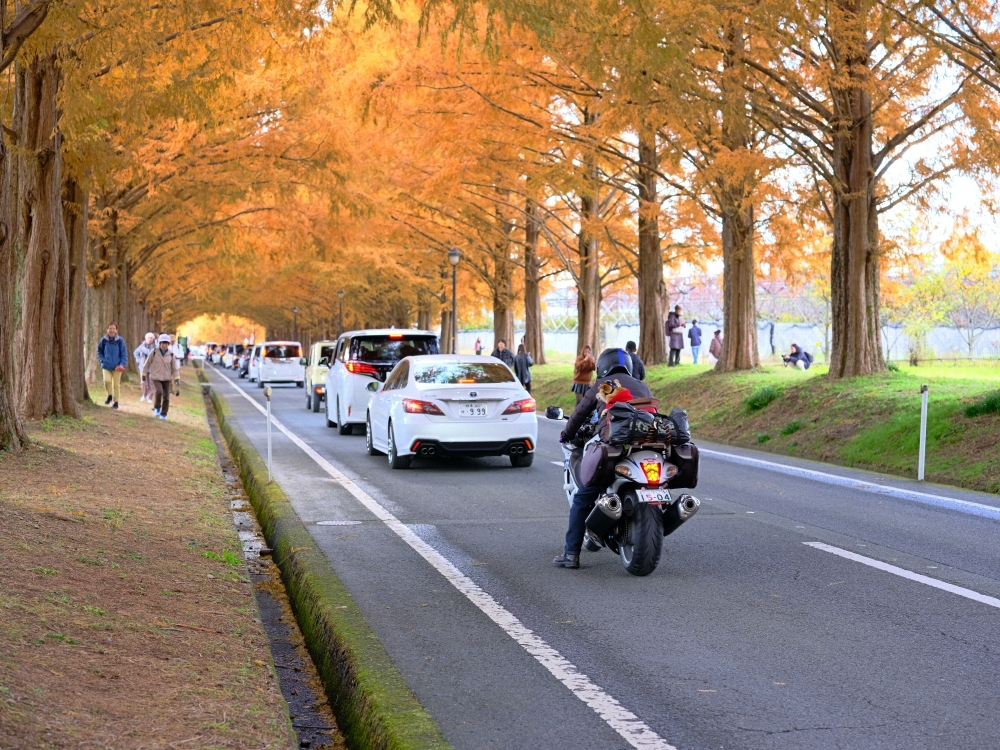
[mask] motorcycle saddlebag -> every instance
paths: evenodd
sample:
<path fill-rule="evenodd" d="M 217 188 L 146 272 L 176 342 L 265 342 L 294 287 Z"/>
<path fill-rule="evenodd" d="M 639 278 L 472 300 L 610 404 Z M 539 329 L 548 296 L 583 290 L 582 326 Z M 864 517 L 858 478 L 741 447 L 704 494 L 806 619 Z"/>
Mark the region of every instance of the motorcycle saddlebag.
<path fill-rule="evenodd" d="M 580 479 L 584 486 L 591 487 L 605 488 L 610 485 L 614 477 L 614 468 L 615 462 L 622 453 L 622 448 L 598 441 L 594 441 L 587 444 L 584 448 L 580 466 Z"/>
<path fill-rule="evenodd" d="M 678 467 L 679 471 L 675 476 L 668 480 L 667 485 L 668 489 L 682 488 L 693 489 L 697 487 L 699 468 L 699 452 L 697 447 L 694 443 L 688 442 L 681 445 L 674 445 L 671 449 L 668 462 Z"/>

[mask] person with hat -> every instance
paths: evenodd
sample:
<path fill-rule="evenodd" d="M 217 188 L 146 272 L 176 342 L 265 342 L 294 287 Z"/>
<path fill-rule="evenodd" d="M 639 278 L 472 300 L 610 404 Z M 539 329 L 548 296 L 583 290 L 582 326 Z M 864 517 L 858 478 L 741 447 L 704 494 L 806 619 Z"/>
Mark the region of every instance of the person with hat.
<path fill-rule="evenodd" d="M 134 350 L 133 355 L 138 371 L 141 373 L 147 359 L 156 347 L 155 338 L 155 334 L 149 331 L 145 336 L 144 341 Z M 153 387 L 147 376 L 141 376 L 141 397 L 139 401 L 153 403 Z"/>
<path fill-rule="evenodd" d="M 161 334 L 158 339 L 158 346 L 147 358 L 142 371 L 142 375 L 151 381 L 155 390 L 154 409 L 154 414 L 162 420 L 166 420 L 170 401 L 171 382 L 179 383 L 179 364 L 176 356 L 172 350 L 170 336 L 166 334 Z"/>

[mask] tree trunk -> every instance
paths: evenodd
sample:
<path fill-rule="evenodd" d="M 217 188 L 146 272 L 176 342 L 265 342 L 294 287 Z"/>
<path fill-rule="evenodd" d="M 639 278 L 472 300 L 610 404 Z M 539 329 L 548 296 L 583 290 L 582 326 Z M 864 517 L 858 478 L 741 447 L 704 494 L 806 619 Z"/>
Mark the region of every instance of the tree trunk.
<path fill-rule="evenodd" d="M 873 140 L 871 100 L 866 81 L 854 71 L 868 69 L 870 61 L 866 49 L 858 49 L 858 59 L 852 61 L 850 85 L 840 98 L 845 127 L 838 129 L 834 139 L 834 172 L 838 185 L 834 186 L 835 197 L 833 243 L 831 263 L 832 331 L 830 377 L 840 378 L 871 374 L 886 370 L 880 339 L 879 238 L 873 162 Z"/>
<path fill-rule="evenodd" d="M 60 76 L 54 55 L 37 58 L 16 72 L 14 112 L 14 130 L 18 135 L 19 153 L 17 175 L 17 242 L 24 255 L 24 273 L 22 279 L 22 327 L 19 333 L 19 409 L 27 418 L 41 418 L 54 414 L 79 416 L 71 372 L 71 360 L 70 259 L 63 214 L 61 134 L 58 129 L 59 112 L 57 104 Z"/>
<path fill-rule="evenodd" d="M 667 361 L 667 350 L 664 326 L 665 317 L 664 310 L 666 291 L 663 275 L 663 262 L 658 224 L 659 209 L 656 174 L 659 164 L 654 135 L 639 136 L 639 170 L 637 184 L 639 199 L 638 228 L 638 298 L 640 331 L 639 354 L 646 364 L 659 364 Z"/>
<path fill-rule="evenodd" d="M 738 172 L 718 179 L 716 183 L 722 226 L 723 264 L 723 349 L 715 370 L 722 372 L 752 369 L 760 365 L 757 343 L 755 286 L 755 266 L 753 254 L 754 222 L 753 194 L 756 186 L 754 174 Z M 746 48 L 745 22 L 741 18 L 726 29 L 727 50 L 723 57 L 722 98 L 725 105 L 722 112 L 722 144 L 734 155 L 748 151 L 751 143 L 749 118 L 743 78 L 745 74 L 742 58 Z"/>
<path fill-rule="evenodd" d="M 89 196 L 75 180 L 66 180 L 63 191 L 63 202 L 65 230 L 69 247 L 70 273 L 70 334 L 68 359 L 70 363 L 72 392 L 73 398 L 77 402 L 89 400 L 85 371 L 86 354 L 85 331 L 87 308 L 86 264 L 88 243 L 88 233 L 87 229 Z"/>
<path fill-rule="evenodd" d="M 513 230 L 513 222 L 504 217 L 498 205 L 494 213 L 501 238 L 494 245 L 494 275 L 491 285 L 493 312 L 494 346 L 501 339 L 505 340 L 508 347 L 516 351 L 517 342 L 513 341 L 514 335 L 514 311 L 513 307 L 514 297 L 513 276 L 514 268 L 510 256 L 510 236 Z"/>
<path fill-rule="evenodd" d="M 452 353 L 452 328 L 451 324 L 452 316 L 452 310 L 450 304 L 442 304 L 441 309 L 441 331 L 439 341 L 439 349 L 441 353 Z"/>
<path fill-rule="evenodd" d="M 125 277 L 127 272 L 124 260 L 124 253 L 119 247 L 118 220 L 117 210 L 107 205 L 106 196 L 100 196 L 95 202 L 96 212 L 100 218 L 98 235 L 91 237 L 87 273 L 88 286 L 86 335 L 87 347 L 85 354 L 87 382 L 96 382 L 100 374 L 100 367 L 96 357 L 96 351 L 99 340 L 105 334 L 107 326 L 113 322 L 121 326 L 124 320 L 124 300 L 119 297 L 120 288 L 119 279 Z M 138 343 L 125 341 L 134 348 Z"/>
<path fill-rule="evenodd" d="M 15 360 L 15 338 L 19 313 L 16 307 L 17 291 L 17 264 L 15 256 L 15 246 L 10 213 L 11 200 L 10 179 L 10 167 L 4 133 L 0 129 L 0 451 L 17 451 L 25 445 L 27 438 L 18 413 Z"/>
<path fill-rule="evenodd" d="M 539 283 L 540 260 L 538 254 L 539 224 L 537 216 L 537 208 L 533 200 L 527 199 L 525 209 L 525 246 L 524 250 L 525 280 L 524 302 L 525 308 L 525 340 L 526 350 L 531 354 L 535 364 L 545 364 L 544 340 L 542 326 L 541 299 Z"/>

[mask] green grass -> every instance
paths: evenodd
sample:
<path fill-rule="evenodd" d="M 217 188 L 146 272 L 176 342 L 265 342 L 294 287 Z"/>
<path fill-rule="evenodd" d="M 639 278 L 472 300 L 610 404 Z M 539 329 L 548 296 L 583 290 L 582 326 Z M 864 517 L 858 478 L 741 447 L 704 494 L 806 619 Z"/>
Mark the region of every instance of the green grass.
<path fill-rule="evenodd" d="M 647 383 L 661 402 L 661 412 L 676 406 L 687 409 L 695 439 L 755 447 L 772 452 L 793 452 L 796 456 L 912 477 L 916 474 L 921 385 L 929 385 L 929 411 L 927 463 L 927 480 L 1000 493 L 1000 367 L 946 363 L 914 367 L 900 363 L 895 371 L 844 380 L 829 380 L 826 366 L 816 364 L 806 372 L 775 366 L 731 374 L 716 374 L 709 366 L 647 367 Z M 533 393 L 540 411 L 551 404 L 571 413 L 576 401 L 571 389 L 572 365 L 556 364 L 533 367 Z"/>

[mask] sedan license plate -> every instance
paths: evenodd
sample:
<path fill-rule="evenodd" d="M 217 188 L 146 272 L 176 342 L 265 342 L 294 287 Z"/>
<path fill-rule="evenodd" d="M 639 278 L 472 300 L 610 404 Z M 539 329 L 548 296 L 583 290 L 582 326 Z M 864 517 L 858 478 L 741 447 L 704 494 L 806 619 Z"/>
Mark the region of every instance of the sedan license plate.
<path fill-rule="evenodd" d="M 483 403 L 464 402 L 459 404 L 459 417 L 486 417 L 488 412 L 487 405 Z"/>
<path fill-rule="evenodd" d="M 637 492 L 638 501 L 653 504 L 668 504 L 672 502 L 672 498 L 666 489 L 658 490 L 643 490 L 639 489 Z"/>

